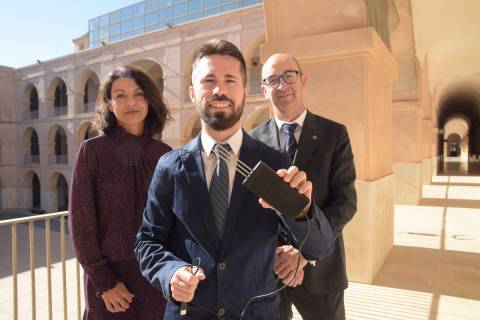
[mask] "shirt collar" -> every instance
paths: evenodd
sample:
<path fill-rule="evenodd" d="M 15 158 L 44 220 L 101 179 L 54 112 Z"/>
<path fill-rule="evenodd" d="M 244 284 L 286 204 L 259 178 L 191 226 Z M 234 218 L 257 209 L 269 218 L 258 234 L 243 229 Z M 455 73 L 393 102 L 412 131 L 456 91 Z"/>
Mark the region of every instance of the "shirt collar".
<path fill-rule="evenodd" d="M 281 130 L 282 125 L 285 123 L 296 123 L 298 124 L 300 128 L 302 128 L 307 114 L 307 109 L 305 108 L 303 112 L 300 115 L 300 116 L 295 119 L 291 122 L 289 122 L 283 121 L 275 117 L 274 119 L 279 130 Z"/>
<path fill-rule="evenodd" d="M 241 126 L 232 136 L 225 141 L 220 142 L 216 141 L 209 135 L 205 131 L 201 130 L 201 142 L 203 150 L 206 154 L 208 158 L 213 148 L 216 143 L 228 143 L 236 156 L 238 156 L 243 140 L 243 131 Z"/>

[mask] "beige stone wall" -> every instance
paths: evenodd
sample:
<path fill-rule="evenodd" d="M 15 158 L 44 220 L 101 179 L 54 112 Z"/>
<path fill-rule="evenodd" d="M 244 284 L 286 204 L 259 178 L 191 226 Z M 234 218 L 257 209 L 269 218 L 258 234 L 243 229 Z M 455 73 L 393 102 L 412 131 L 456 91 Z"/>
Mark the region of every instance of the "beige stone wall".
<path fill-rule="evenodd" d="M 410 0 L 396 0 L 391 2 L 390 15 L 390 22 L 389 26 L 390 36 L 391 50 L 399 66 L 399 78 L 393 83 L 394 101 L 404 100 L 415 100 L 419 99 L 418 92 L 417 74 L 418 72 L 416 62 L 415 49 L 415 45 L 413 37 L 413 27 Z"/>
<path fill-rule="evenodd" d="M 352 221 L 345 226 L 343 234 L 345 239 L 347 271 L 350 280 L 355 282 L 372 283 L 375 277 L 391 249 L 393 242 L 393 234 L 394 176 L 390 175 L 374 181 L 357 181 L 355 186 L 357 191 L 358 205 L 358 212 Z"/>
<path fill-rule="evenodd" d="M 394 162 L 393 167 L 393 171 L 395 175 L 395 204 L 406 204 L 415 205 L 419 203 L 421 197 L 422 183 L 422 113 L 418 101 L 407 101 L 403 102 L 393 102 L 393 156 Z"/>
<path fill-rule="evenodd" d="M 393 158 L 395 163 L 405 162 L 414 163 L 420 163 L 422 159 L 422 125 L 421 110 L 417 102 L 409 102 L 394 102 L 393 105 Z"/>
<path fill-rule="evenodd" d="M 424 177 L 421 169 L 426 169 L 422 162 L 418 163 L 393 163 L 393 170 L 395 179 L 394 194 L 394 198 L 395 204 L 416 205 L 419 203 L 422 193 L 422 186 Z"/>
<path fill-rule="evenodd" d="M 329 1 L 317 1 L 313 4 L 310 0 L 277 0 L 275 1 L 264 1 L 264 6 L 266 14 L 266 26 L 267 42 L 295 39 L 300 36 L 304 37 L 334 32 L 359 28 L 366 26 L 366 21 L 367 9 L 364 0 L 337 0 L 333 2 Z M 277 19 L 277 17 L 283 17 L 288 20 Z"/>
<path fill-rule="evenodd" d="M 15 70 L 10 68 L 0 66 L 0 206 L 6 208 L 13 208 L 18 206 L 16 188 L 17 178 L 16 137 L 15 113 L 16 95 L 17 74 Z"/>

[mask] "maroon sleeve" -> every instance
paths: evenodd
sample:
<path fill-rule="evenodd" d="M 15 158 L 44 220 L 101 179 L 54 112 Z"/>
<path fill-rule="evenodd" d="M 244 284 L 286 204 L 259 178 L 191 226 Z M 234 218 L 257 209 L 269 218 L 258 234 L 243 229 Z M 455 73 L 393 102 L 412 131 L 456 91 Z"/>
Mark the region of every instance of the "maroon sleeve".
<path fill-rule="evenodd" d="M 99 219 L 95 204 L 95 169 L 96 165 L 95 156 L 95 150 L 90 147 L 88 143 L 83 142 L 79 148 L 74 165 L 71 185 L 69 207 L 69 227 L 76 255 L 85 272 L 92 280 L 98 295 L 114 287 L 118 281 L 116 277 L 108 266 L 106 257 L 102 255 L 99 242 L 99 229 L 98 224 Z"/>

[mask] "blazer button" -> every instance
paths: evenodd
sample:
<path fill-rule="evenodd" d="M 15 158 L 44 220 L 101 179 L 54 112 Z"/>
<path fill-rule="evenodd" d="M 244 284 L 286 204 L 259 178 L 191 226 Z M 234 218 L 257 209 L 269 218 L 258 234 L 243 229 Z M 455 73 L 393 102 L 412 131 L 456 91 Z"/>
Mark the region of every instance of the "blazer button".
<path fill-rule="evenodd" d="M 219 317 L 221 317 L 225 315 L 225 309 L 223 308 L 219 308 L 221 309 L 218 309 L 217 313 Z"/>
<path fill-rule="evenodd" d="M 222 262 L 218 264 L 218 269 L 221 271 L 225 270 L 226 266 L 226 263 Z"/>

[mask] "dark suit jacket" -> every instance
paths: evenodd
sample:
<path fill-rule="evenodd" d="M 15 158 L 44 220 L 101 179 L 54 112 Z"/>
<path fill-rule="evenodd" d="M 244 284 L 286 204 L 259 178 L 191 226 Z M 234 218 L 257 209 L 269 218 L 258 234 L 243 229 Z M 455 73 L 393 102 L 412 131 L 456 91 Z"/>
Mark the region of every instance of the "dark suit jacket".
<path fill-rule="evenodd" d="M 247 300 L 256 295 L 272 291 L 276 288 L 276 281 L 272 271 L 279 228 L 286 223 L 293 234 L 300 240 L 304 237 L 306 229 L 306 221 L 288 222 L 282 219 L 273 211 L 261 207 L 256 196 L 241 185 L 242 177 L 236 174 L 227 215 L 224 238 L 219 238 L 211 208 L 201 157 L 200 136 L 182 148 L 166 154 L 159 161 L 150 187 L 142 225 L 137 236 L 136 252 L 143 275 L 170 300 L 167 304 L 165 319 L 180 319 L 178 304 L 171 300 L 170 281 L 175 271 L 180 267 L 191 264 L 196 258 L 201 258 L 201 266 L 205 272 L 207 278 L 199 283 L 193 302 L 218 312 L 222 307 L 225 312 L 224 319 L 238 319 Z M 327 220 L 317 207 L 310 213 L 312 217 L 312 232 L 302 252 L 310 256 L 319 258 L 331 252 L 335 238 Z M 240 159 L 252 167 L 261 159 L 275 169 L 284 166 L 282 154 L 260 142 L 254 140 L 244 133 L 240 154 Z M 278 298 L 274 297 L 252 305 L 250 316 L 255 319 L 278 319 Z M 211 319 L 212 316 L 198 308 L 190 306 L 188 319 Z"/>
<path fill-rule="evenodd" d="M 343 227 L 351 220 L 356 211 L 356 193 L 354 184 L 356 176 L 350 142 L 345 126 L 308 112 L 300 136 L 296 164 L 299 168 L 307 173 L 308 179 L 312 181 L 313 187 L 313 194 L 312 198 L 328 219 L 336 235 L 336 239 L 334 251 L 322 260 L 317 262 L 315 267 L 307 264 L 302 287 L 312 293 L 326 293 L 338 291 L 344 289 L 348 286 L 346 271 L 344 246 L 342 234 Z M 257 126 L 251 133 L 252 137 L 276 148 L 280 148 L 278 128 L 273 118 Z"/>

